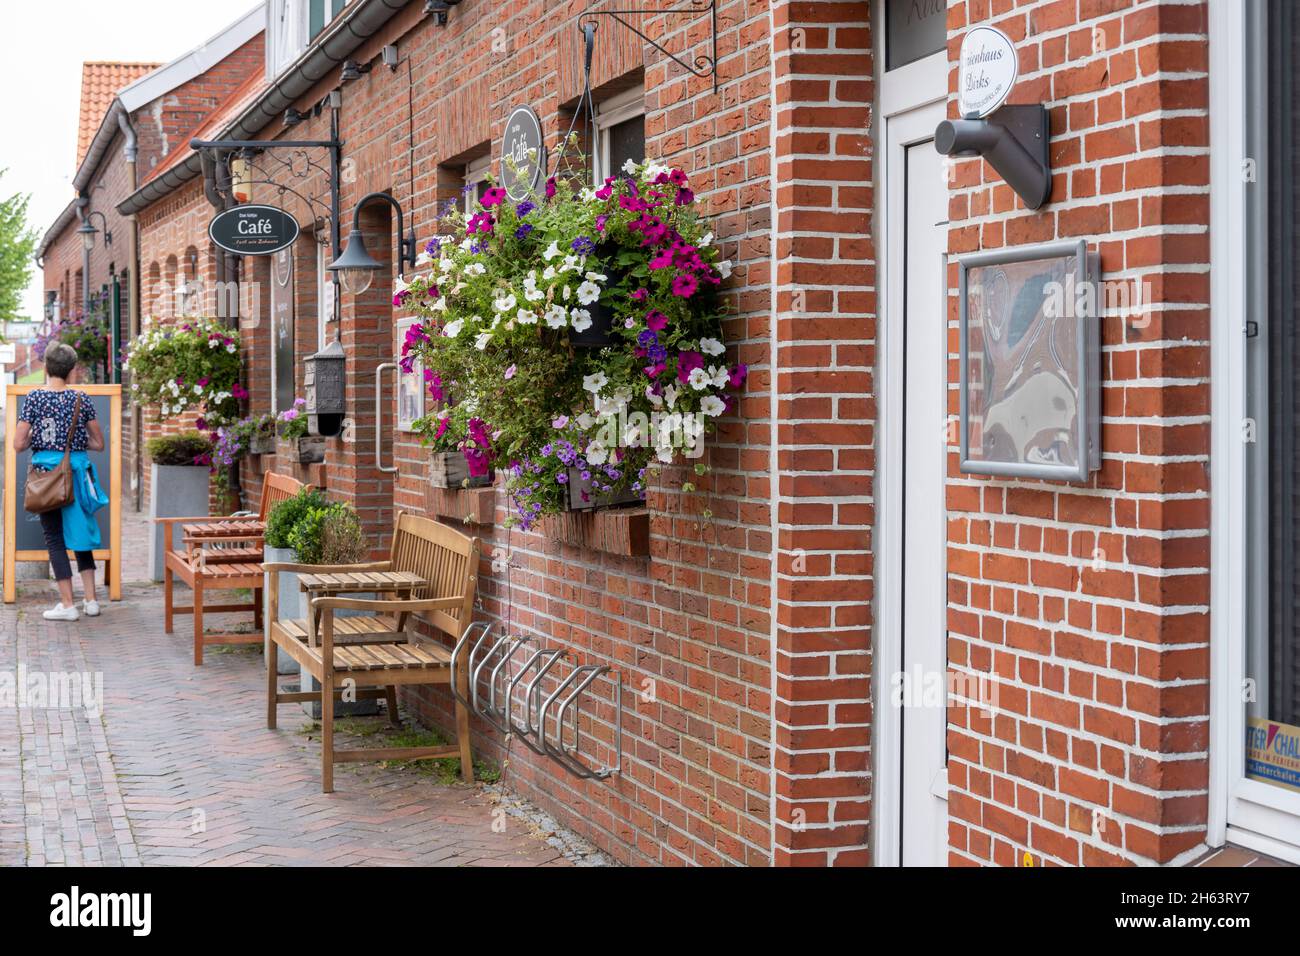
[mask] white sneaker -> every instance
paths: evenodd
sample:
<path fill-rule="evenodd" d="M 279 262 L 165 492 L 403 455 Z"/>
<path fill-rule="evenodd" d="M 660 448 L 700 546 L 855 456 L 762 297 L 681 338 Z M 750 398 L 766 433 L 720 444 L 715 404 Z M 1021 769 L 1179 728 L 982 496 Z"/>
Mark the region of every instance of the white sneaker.
<path fill-rule="evenodd" d="M 68 606 L 66 607 L 59 603 L 52 608 L 43 612 L 43 616 L 46 620 L 65 621 L 75 621 L 79 620 L 80 615 L 75 606 Z"/>
<path fill-rule="evenodd" d="M 94 600 L 86 600 L 84 603 L 84 612 L 87 617 L 95 617 L 100 615 L 101 611 L 98 602 Z"/>

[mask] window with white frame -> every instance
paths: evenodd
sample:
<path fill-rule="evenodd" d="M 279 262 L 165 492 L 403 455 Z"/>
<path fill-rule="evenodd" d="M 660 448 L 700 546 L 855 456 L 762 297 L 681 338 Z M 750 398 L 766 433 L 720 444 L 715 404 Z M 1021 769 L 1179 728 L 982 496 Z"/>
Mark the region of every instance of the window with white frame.
<path fill-rule="evenodd" d="M 463 199 L 464 212 L 468 216 L 474 213 L 474 205 L 477 200 L 481 200 L 488 186 L 488 177 L 491 172 L 492 157 L 488 155 L 472 161 L 466 165 L 464 178 L 465 184 Z"/>
<path fill-rule="evenodd" d="M 268 78 L 277 76 L 302 53 L 333 19 L 343 12 L 349 0 L 267 0 L 267 20 L 266 67 Z"/>
<path fill-rule="evenodd" d="M 415 422 L 424 416 L 425 410 L 423 362 L 413 356 L 409 362 L 399 358 L 399 369 L 397 383 L 397 430 L 402 431 L 413 431 Z M 403 318 L 396 323 L 397 342 L 403 343 L 410 328 L 417 324 L 419 320 L 415 318 Z M 398 356 L 402 355 L 400 343 L 397 349 Z"/>
<path fill-rule="evenodd" d="M 640 164 L 645 158 L 645 113 L 643 88 L 637 87 L 601 102 L 596 106 L 594 151 L 597 182 L 620 174 L 628 159 Z"/>

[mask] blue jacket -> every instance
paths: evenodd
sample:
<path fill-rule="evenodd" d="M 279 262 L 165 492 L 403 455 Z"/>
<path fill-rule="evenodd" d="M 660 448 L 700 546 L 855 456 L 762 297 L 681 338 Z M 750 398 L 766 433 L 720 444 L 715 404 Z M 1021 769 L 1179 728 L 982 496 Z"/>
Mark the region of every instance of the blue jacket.
<path fill-rule="evenodd" d="M 83 451 L 73 451 L 70 455 L 70 465 L 73 475 L 74 501 L 61 508 L 64 538 L 67 548 L 74 551 L 91 551 L 102 547 L 100 530 L 94 514 L 110 502 L 98 481 L 97 472 L 87 453 Z M 52 470 L 62 462 L 63 452 L 55 449 L 33 453 L 31 461 L 37 467 Z"/>

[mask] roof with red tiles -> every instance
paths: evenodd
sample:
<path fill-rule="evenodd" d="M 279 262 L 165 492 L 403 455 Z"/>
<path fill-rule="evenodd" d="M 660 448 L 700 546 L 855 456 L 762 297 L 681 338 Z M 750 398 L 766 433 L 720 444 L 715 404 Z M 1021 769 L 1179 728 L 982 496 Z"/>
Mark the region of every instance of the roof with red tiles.
<path fill-rule="evenodd" d="M 159 67 L 159 63 L 97 61 L 83 62 L 78 129 L 77 154 L 75 169 L 79 169 L 93 139 L 116 94 L 124 87 Z"/>

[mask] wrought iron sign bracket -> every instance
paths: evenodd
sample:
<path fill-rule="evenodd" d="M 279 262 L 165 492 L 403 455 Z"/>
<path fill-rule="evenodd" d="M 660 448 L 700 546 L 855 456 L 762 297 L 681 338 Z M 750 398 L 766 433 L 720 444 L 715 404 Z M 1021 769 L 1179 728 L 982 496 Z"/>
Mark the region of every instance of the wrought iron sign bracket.
<path fill-rule="evenodd" d="M 703 78 L 711 77 L 715 94 L 718 90 L 717 62 L 718 58 L 717 37 L 717 15 L 716 0 L 688 0 L 687 5 L 676 8 L 662 9 L 645 7 L 604 10 L 587 10 L 579 16 L 579 22 L 598 16 L 609 17 L 632 32 L 693 75 Z M 692 16 L 709 15 L 711 55 L 701 54 L 695 57 L 693 62 L 688 62 L 665 47 L 658 41 L 648 36 L 625 17 L 646 14 L 665 16 Z"/>

